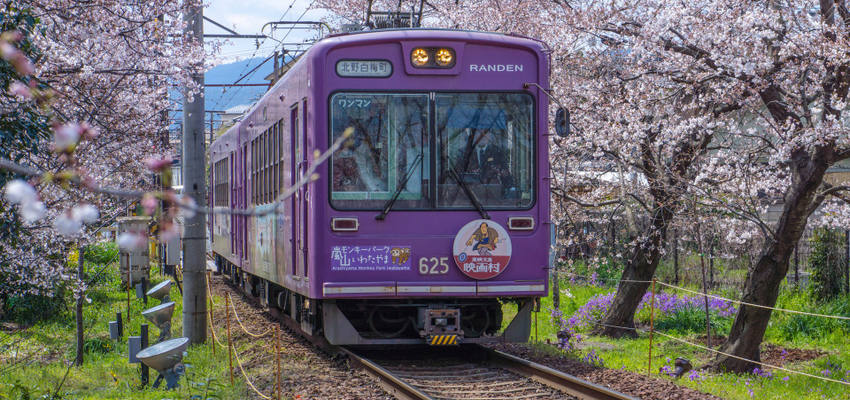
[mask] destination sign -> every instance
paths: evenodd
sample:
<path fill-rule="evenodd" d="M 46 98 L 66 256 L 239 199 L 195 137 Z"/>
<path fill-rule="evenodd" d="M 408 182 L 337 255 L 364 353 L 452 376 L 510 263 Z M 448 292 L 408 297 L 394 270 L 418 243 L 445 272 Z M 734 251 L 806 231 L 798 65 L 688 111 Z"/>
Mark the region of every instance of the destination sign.
<path fill-rule="evenodd" d="M 386 60 L 339 60 L 336 65 L 336 73 L 342 77 L 389 77 L 392 73 L 392 66 L 390 62 Z"/>

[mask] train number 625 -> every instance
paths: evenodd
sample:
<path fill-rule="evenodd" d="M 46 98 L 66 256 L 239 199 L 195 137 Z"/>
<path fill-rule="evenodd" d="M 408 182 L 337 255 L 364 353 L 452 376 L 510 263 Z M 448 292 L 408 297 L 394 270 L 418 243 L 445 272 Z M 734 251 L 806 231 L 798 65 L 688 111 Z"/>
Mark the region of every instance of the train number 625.
<path fill-rule="evenodd" d="M 439 257 L 441 258 L 433 257 L 428 258 L 424 257 L 419 259 L 419 270 L 420 274 L 427 275 L 445 274 L 449 272 L 448 257 Z"/>

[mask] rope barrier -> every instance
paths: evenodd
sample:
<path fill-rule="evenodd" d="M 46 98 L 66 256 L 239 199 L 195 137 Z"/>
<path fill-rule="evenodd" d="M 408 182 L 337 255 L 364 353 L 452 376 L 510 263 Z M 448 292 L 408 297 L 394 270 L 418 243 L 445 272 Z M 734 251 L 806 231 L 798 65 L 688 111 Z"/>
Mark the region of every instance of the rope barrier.
<path fill-rule="evenodd" d="M 237 362 L 237 364 L 246 382 L 251 389 L 258 395 L 262 398 L 268 400 L 273 399 L 269 396 L 267 396 L 259 391 L 250 380 L 245 371 L 242 364 L 237 352 L 234 347 L 233 354 Z"/>
<path fill-rule="evenodd" d="M 728 298 L 711 294 L 707 294 L 697 291 L 678 286 L 661 281 L 657 281 L 658 284 L 671 288 L 691 293 L 700 296 L 705 296 L 716 299 L 753 307 L 778 311 L 795 314 L 850 321 L 850 317 L 815 313 L 766 306 Z M 638 283 L 652 283 L 652 281 L 633 280 L 608 278 L 595 278 L 598 280 L 615 281 L 619 282 Z M 567 272 L 566 275 L 585 279 L 589 279 L 589 278 Z"/>
<path fill-rule="evenodd" d="M 681 287 L 659 281 L 658 283 L 661 285 L 680 290 L 696 294 L 730 302 L 753 307 L 778 311 L 796 314 L 812 316 L 824 318 L 829 318 L 843 320 L 850 320 L 850 317 L 813 313 L 795 310 L 785 309 L 760 305 L 727 298 L 710 294 L 706 294 Z"/>
<path fill-rule="evenodd" d="M 265 336 L 270 332 L 271 332 L 271 328 L 267 328 L 266 331 L 260 334 L 254 334 L 247 330 L 241 321 L 239 316 L 232 301 L 230 301 L 230 306 L 234 314 L 239 325 L 244 332 L 250 336 L 256 338 L 261 338 Z M 228 295 L 229 297 L 229 292 Z"/>
<path fill-rule="evenodd" d="M 214 340 L 214 343 L 218 344 L 222 349 L 227 347 L 221 343 L 218 338 L 216 332 L 215 327 L 213 323 L 213 310 L 214 309 L 210 308 L 209 313 L 209 323 L 211 334 Z M 210 277 L 207 273 L 206 285 L 207 293 L 209 301 L 212 305 L 216 304 L 212 301 L 211 286 Z"/>
<path fill-rule="evenodd" d="M 248 377 L 245 371 L 234 345 L 230 339 L 228 330 L 228 345 L 222 344 L 218 339 L 213 322 L 212 308 L 209 309 L 210 313 L 209 324 L 214 343 L 223 348 L 228 348 L 230 354 L 236 358 L 237 364 L 249 387 L 256 393 L 264 399 L 269 400 L 273 398 L 262 393 L 255 387 Z M 229 321 L 229 312 L 231 308 L 242 330 L 249 335 L 256 338 L 263 337 L 273 330 L 268 327 L 265 333 L 259 335 L 249 332 L 242 323 L 234 306 L 230 294 L 226 293 L 226 301 L 225 310 L 228 315 L 228 323 Z M 275 347 L 276 359 L 276 380 L 277 398 L 281 399 L 280 364 L 280 333 L 279 328 L 275 327 L 276 336 L 275 334 L 276 343 Z M 207 273 L 206 280 L 206 287 L 208 298 L 211 304 L 216 304 L 212 301 L 211 282 L 211 278 L 209 273 Z"/>
<path fill-rule="evenodd" d="M 600 277 L 592 278 L 568 272 L 559 272 L 575 278 L 581 278 L 590 281 L 590 280 L 605 281 L 615 282 L 620 283 L 620 282 L 635 283 L 644 283 L 648 284 L 652 283 L 652 280 L 635 280 L 629 279 L 607 278 L 602 278 Z"/>
<path fill-rule="evenodd" d="M 762 366 L 784 371 L 790 373 L 804 376 L 830 382 L 837 383 L 848 386 L 850 386 L 850 382 L 841 381 L 830 378 L 815 375 L 803 372 L 769 364 L 759 361 L 751 360 L 743 357 L 737 356 L 714 349 L 687 341 L 679 338 L 656 331 L 655 333 L 657 334 L 688 345 L 719 354 L 740 360 L 754 363 Z"/>
<path fill-rule="evenodd" d="M 771 368 L 793 374 L 812 378 L 823 381 L 841 384 L 846 386 L 850 386 L 850 382 L 839 380 L 790 369 L 775 365 L 753 360 L 738 356 L 695 343 L 664 333 L 655 330 L 647 331 L 643 329 L 605 324 L 598 320 L 596 321 L 588 321 L 592 324 L 607 327 L 634 331 L 636 332 L 647 333 L 651 335 L 656 334 L 687 345 L 721 355 L 743 361 L 749 362 L 764 367 Z M 657 283 L 671 288 L 680 290 L 701 296 L 706 296 L 739 304 L 744 305 L 796 314 L 843 320 L 850 320 L 850 317 L 839 316 L 805 312 L 801 311 L 784 309 L 766 306 L 740 301 L 719 296 L 702 293 L 674 285 L 659 281 Z"/>
<path fill-rule="evenodd" d="M 714 349 L 698 344 L 687 341 L 655 330 L 653 333 L 666 337 L 675 341 L 705 350 L 740 360 L 754 363 L 762 366 L 779 370 L 794 374 L 800 375 L 825 381 L 842 384 L 843 385 L 850 386 L 850 382 L 841 381 L 830 378 L 815 375 L 800 371 L 790 369 L 758 361 L 751 360 L 743 357 L 737 356 Z M 644 329 L 605 324 L 597 320 L 598 321 L 589 321 L 590 323 L 601 326 L 620 329 L 629 330 L 637 332 L 649 334 L 650 332 Z"/>

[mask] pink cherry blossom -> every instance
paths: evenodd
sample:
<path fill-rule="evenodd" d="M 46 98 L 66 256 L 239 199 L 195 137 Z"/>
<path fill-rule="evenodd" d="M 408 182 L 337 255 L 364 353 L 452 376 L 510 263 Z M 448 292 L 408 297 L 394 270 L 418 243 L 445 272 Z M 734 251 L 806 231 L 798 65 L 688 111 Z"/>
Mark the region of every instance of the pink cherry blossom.
<path fill-rule="evenodd" d="M 144 249 L 147 244 L 147 238 L 144 234 L 138 233 L 125 232 L 120 234 L 117 238 L 116 242 L 121 249 L 128 251 L 138 251 Z"/>
<path fill-rule="evenodd" d="M 78 144 L 82 130 L 80 125 L 72 123 L 62 125 L 55 130 L 54 139 L 54 145 L 56 150 L 61 152 L 70 150 Z"/>
<path fill-rule="evenodd" d="M 14 96 L 18 96 L 24 99 L 29 100 L 33 98 L 32 92 L 30 88 L 26 85 L 19 81 L 13 81 L 9 86 L 8 92 Z"/>

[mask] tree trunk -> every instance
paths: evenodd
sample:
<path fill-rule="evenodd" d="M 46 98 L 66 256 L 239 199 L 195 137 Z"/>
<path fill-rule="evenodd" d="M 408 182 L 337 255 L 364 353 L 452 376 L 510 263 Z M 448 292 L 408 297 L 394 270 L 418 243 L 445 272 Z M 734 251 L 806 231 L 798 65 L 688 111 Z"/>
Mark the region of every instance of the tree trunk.
<path fill-rule="evenodd" d="M 85 293 L 81 292 L 76 300 L 76 308 L 75 312 L 76 316 L 76 356 L 74 364 L 80 367 L 83 363 L 84 345 L 83 322 L 83 300 L 85 297 Z M 84 279 L 84 259 L 85 247 L 80 246 L 78 252 L 78 278 L 81 283 Z"/>
<path fill-rule="evenodd" d="M 749 273 L 744 287 L 742 301 L 769 307 L 775 306 L 779 291 L 779 287 L 789 268 L 790 259 L 803 233 L 809 216 L 823 201 L 817 194 L 828 166 L 829 156 L 818 152 L 811 156 L 801 150 L 794 157 L 792 183 L 785 195 L 785 201 L 782 214 L 776 226 L 775 235 L 766 239 L 758 260 Z M 719 354 L 712 363 L 712 367 L 718 370 L 736 372 L 747 372 L 758 366 L 760 361 L 759 347 L 763 339 L 772 310 L 742 305 L 737 314 L 727 341 L 721 348 L 721 352 L 750 360 L 746 361 Z"/>
<path fill-rule="evenodd" d="M 637 336 L 634 321 L 634 316 L 639 303 L 646 292 L 655 273 L 661 255 L 660 250 L 665 244 L 666 232 L 674 210 L 669 207 L 662 206 L 656 209 L 652 218 L 651 228 L 647 230 L 647 237 L 635 248 L 626 264 L 614 299 L 601 323 L 594 329 L 594 333 L 614 338 L 618 338 L 626 336 L 633 337 Z"/>

